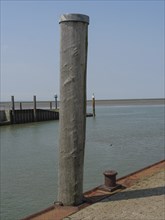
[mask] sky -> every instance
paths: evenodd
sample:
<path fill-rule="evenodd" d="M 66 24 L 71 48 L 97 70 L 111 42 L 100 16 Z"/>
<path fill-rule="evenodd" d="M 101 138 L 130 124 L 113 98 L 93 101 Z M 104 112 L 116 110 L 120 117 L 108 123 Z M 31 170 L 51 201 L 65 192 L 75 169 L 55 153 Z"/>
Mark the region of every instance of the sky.
<path fill-rule="evenodd" d="M 1 101 L 9 101 L 14 94 L 16 101 L 33 101 L 33 95 L 37 95 L 37 100 L 54 100 L 54 95 L 59 94 L 60 68 L 60 27 L 59 20 L 61 15 L 67 13 L 76 13 L 85 14 L 90 17 L 90 23 L 88 27 L 88 52 L 87 75 L 87 99 L 91 99 L 94 92 L 96 99 L 127 99 L 150 98 L 164 98 L 164 11 L 164 0 L 136 0 L 131 1 L 120 0 L 98 1 L 90 0 L 78 1 L 32 0 L 15 1 L 13 0 L 1 0 L 1 70 L 1 86 L 0 93 Z"/>

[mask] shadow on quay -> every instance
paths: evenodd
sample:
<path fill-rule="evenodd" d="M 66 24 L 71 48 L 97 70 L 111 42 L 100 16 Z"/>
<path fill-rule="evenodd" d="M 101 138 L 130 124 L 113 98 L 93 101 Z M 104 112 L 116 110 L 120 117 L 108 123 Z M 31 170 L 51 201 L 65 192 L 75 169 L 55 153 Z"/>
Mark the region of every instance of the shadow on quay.
<path fill-rule="evenodd" d="M 102 202 L 113 201 L 125 200 L 134 199 L 149 197 L 153 196 L 157 196 L 164 195 L 165 193 L 165 187 L 162 186 L 162 187 L 149 188 L 145 189 L 133 190 L 127 191 L 123 191 L 113 196 L 109 197 L 102 201 Z"/>

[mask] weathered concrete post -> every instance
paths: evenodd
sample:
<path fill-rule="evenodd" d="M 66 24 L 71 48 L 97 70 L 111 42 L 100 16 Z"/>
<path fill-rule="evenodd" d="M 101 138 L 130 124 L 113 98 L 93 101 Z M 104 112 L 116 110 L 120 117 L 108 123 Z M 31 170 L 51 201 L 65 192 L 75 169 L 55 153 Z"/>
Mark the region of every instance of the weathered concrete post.
<path fill-rule="evenodd" d="M 84 155 L 85 145 L 86 111 L 86 79 L 87 57 L 88 31 L 89 17 L 85 15 L 77 14 L 66 14 L 61 16 L 60 22 L 61 30 L 61 40 L 60 63 L 60 133 L 59 168 L 58 196 L 58 200 L 65 205 L 76 205 L 81 203 L 83 199 L 83 173 Z"/>
<path fill-rule="evenodd" d="M 37 121 L 36 108 L 36 96 L 34 94 L 33 99 L 33 109 L 34 121 Z"/>
<path fill-rule="evenodd" d="M 12 123 L 15 123 L 15 107 L 14 96 L 11 96 L 11 100 L 12 112 Z"/>

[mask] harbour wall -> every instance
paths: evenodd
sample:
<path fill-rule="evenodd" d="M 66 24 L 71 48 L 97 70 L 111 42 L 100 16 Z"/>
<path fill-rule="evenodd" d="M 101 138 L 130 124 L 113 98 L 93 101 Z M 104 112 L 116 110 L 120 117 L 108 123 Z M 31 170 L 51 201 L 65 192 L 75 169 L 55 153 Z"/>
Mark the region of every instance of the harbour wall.
<path fill-rule="evenodd" d="M 0 125 L 11 124 L 17 124 L 33 122 L 45 121 L 52 120 L 58 120 L 59 118 L 59 112 L 57 111 L 50 110 L 36 109 L 35 111 L 32 109 L 26 109 L 22 110 L 13 110 L 15 111 L 9 110 L 1 110 L 0 113 Z"/>
<path fill-rule="evenodd" d="M 0 111 L 0 122 L 7 121 L 6 112 L 7 111 L 4 110 Z"/>

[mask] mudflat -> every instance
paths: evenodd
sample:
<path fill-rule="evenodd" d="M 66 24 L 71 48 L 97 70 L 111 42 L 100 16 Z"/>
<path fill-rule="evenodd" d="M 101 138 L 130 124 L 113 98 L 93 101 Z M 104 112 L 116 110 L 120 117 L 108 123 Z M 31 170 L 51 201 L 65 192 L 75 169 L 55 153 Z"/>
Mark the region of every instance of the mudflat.
<path fill-rule="evenodd" d="M 165 103 L 165 99 L 161 98 L 163 99 L 124 99 L 108 100 L 96 100 L 96 106 L 100 105 L 105 106 L 120 106 L 137 105 L 164 105 Z M 90 105 L 92 104 L 92 101 L 88 100 L 90 101 L 87 101 L 87 104 Z"/>

